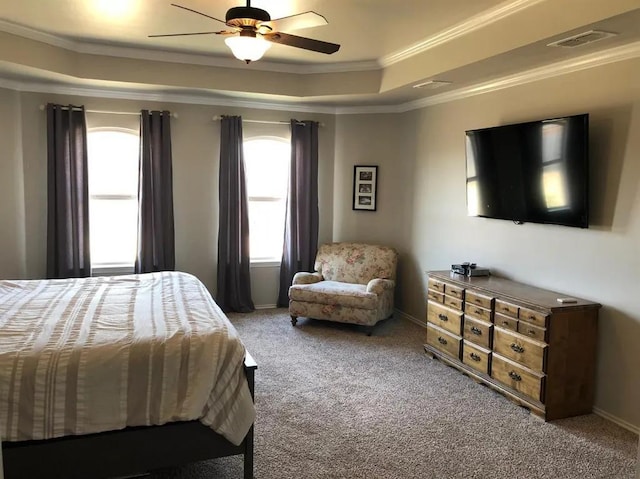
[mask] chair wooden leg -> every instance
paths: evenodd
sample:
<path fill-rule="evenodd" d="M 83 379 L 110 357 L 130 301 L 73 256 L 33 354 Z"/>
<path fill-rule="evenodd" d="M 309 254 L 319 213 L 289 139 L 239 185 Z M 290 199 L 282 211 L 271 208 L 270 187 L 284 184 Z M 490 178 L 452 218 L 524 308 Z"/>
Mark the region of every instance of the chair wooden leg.
<path fill-rule="evenodd" d="M 291 324 L 294 326 L 296 326 L 297 322 L 297 316 L 291 316 Z"/>

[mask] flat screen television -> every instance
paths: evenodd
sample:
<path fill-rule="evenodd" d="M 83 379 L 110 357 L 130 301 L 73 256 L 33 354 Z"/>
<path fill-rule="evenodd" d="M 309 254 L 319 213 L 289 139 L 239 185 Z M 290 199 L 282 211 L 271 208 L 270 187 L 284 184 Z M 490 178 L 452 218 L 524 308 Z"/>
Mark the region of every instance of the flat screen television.
<path fill-rule="evenodd" d="M 466 190 L 468 215 L 509 220 L 519 223 L 529 222 L 560 225 L 584 228 L 588 228 L 588 114 L 570 116 L 466 131 Z"/>

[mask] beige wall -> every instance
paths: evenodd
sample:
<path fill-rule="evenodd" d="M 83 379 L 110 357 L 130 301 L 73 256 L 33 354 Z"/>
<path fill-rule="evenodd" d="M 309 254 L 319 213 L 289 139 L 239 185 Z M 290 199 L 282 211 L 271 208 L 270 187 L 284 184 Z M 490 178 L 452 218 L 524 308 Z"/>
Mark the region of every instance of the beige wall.
<path fill-rule="evenodd" d="M 170 103 L 159 103 L 12 92 L 0 89 L 0 137 L 4 152 L 0 160 L 0 218 L 2 225 L 0 232 L 0 278 L 43 278 L 46 271 L 46 115 L 39 107 L 49 102 L 83 105 L 88 109 L 135 113 L 141 109 L 167 109 L 178 114 L 178 119 L 172 119 L 172 134 L 176 255 L 176 268 L 197 275 L 213 293 L 216 286 L 218 197 L 219 121 L 213 121 L 213 117 L 225 114 L 239 114 L 248 119 L 288 120 L 294 118 L 320 121 L 324 125 L 320 132 L 319 192 L 321 221 L 319 236 L 325 240 L 332 238 L 334 120 L 332 116 L 280 111 L 269 111 Z M 276 304 L 273 295 L 273 278 L 277 278 L 278 268 L 274 267 L 257 273 L 254 296 L 257 304 Z M 133 115 L 109 115 L 87 113 L 88 128 L 113 126 L 137 130 L 139 119 Z M 287 127 L 247 124 L 245 137 L 260 134 L 287 134 Z"/>
<path fill-rule="evenodd" d="M 640 278 L 636 273 L 640 268 L 640 161 L 640 60 L 631 60 L 401 114 L 357 115 L 323 115 L 178 104 L 163 104 L 0 91 L 0 138 L 4 149 L 0 161 L 0 277 L 43 277 L 45 269 L 46 221 L 46 134 L 44 114 L 38 107 L 47 102 L 85 104 L 87 108 L 134 112 L 142 108 L 166 108 L 180 115 L 172 124 L 173 136 L 177 268 L 194 273 L 214 292 L 217 243 L 217 184 L 219 124 L 211 121 L 213 115 L 242 114 L 245 118 L 283 120 L 293 117 L 319 120 L 325 124 L 320 131 L 320 242 L 335 240 L 358 240 L 389 244 L 400 250 L 398 309 L 418 319 L 425 318 L 425 270 L 448 268 L 452 262 L 472 261 L 491 268 L 494 272 L 530 284 L 601 302 L 596 407 L 636 428 L 640 427 L 640 348 L 636 347 L 640 332 Z M 592 227 L 586 230 L 556 226 L 528 224 L 518 226 L 506 221 L 466 217 L 465 200 L 464 130 L 583 112 L 591 113 Z M 379 165 L 378 212 L 352 211 L 353 166 L 359 164 Z M 277 268 L 265 268 L 252 274 L 255 304 L 274 304 Z M 130 124 L 136 117 L 88 115 L 89 126 Z"/>
<path fill-rule="evenodd" d="M 0 272 L 6 277 L 24 277 L 26 266 L 24 215 L 24 199 L 20 110 L 19 93 L 5 90 L 0 90 L 0 107 L 3 111 L 0 115 Z"/>
<path fill-rule="evenodd" d="M 636 59 L 422 109 L 404 114 L 415 127 L 413 139 L 399 133 L 397 126 L 407 122 L 393 116 L 363 119 L 363 128 L 358 117 L 338 119 L 336 171 L 347 172 L 345 156 L 358 163 L 357 144 L 361 145 L 365 161 L 381 164 L 379 180 L 383 188 L 390 182 L 398 195 L 380 195 L 381 211 L 360 222 L 360 214 L 347 213 L 351 188 L 349 181 L 336 185 L 335 234 L 347 239 L 359 236 L 391 241 L 404 253 L 400 283 L 403 290 L 398 307 L 413 317 L 423 319 L 425 315 L 425 270 L 448 269 L 453 262 L 472 261 L 491 268 L 494 273 L 571 296 L 579 296 L 602 303 L 599 325 L 596 407 L 636 428 L 640 427 L 640 351 L 637 345 L 640 334 L 640 216 L 640 61 Z M 583 229 L 546 225 L 526 224 L 519 226 L 507 221 L 467 217 L 465 202 L 465 130 L 583 112 L 591 113 L 591 228 Z M 398 144 L 397 137 L 414 144 L 415 152 L 396 155 L 395 162 L 389 157 L 390 145 Z M 409 179 L 405 185 L 398 184 L 398 178 Z M 404 190 L 411 192 L 413 199 L 406 199 Z M 371 229 L 373 224 L 387 233 Z"/>
<path fill-rule="evenodd" d="M 411 234 L 412 227 L 413 191 L 414 186 L 411 169 L 407 167 L 415 155 L 415 134 L 413 125 L 405 114 L 382 114 L 378 115 L 339 115 L 336 120 L 335 191 L 333 210 L 333 241 L 361 241 L 389 245 L 399 250 L 398 275 L 409 274 L 406 270 L 416 263 L 413 253 L 404 239 Z M 377 211 L 353 210 L 354 165 L 378 165 Z M 401 282 L 396 295 L 396 304 L 400 306 L 410 301 L 405 296 L 404 282 Z"/>

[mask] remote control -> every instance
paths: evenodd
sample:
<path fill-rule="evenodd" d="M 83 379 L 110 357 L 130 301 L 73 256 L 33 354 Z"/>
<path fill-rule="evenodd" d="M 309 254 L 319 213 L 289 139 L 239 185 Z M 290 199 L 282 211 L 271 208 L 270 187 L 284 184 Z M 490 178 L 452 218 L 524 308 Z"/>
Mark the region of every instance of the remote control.
<path fill-rule="evenodd" d="M 576 302 L 578 301 L 574 298 L 568 297 L 563 297 L 561 298 L 557 298 L 557 301 L 562 304 L 578 303 Z"/>

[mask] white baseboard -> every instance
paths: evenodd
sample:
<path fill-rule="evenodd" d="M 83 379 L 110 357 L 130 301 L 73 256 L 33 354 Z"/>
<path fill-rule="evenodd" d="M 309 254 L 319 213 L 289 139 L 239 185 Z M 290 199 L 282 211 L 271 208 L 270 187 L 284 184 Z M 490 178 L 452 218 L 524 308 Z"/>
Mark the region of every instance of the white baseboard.
<path fill-rule="evenodd" d="M 426 324 L 425 321 L 420 320 L 398 309 L 394 309 L 394 315 L 396 315 L 414 323 L 426 328 Z"/>
<path fill-rule="evenodd" d="M 636 434 L 640 435 L 640 426 L 635 425 L 630 423 L 599 408 L 595 407 L 593 409 L 593 413 L 618 425 Z M 421 326 L 426 328 L 425 322 L 418 319 L 397 309 L 394 309 L 394 314 Z"/>
<path fill-rule="evenodd" d="M 640 427 L 632 424 L 599 408 L 595 407 L 593 409 L 593 413 L 606 419 L 640 436 Z"/>
<path fill-rule="evenodd" d="M 277 308 L 277 305 L 275 304 L 263 304 L 261 305 L 254 305 L 254 306 L 256 310 L 269 309 L 273 309 Z"/>

